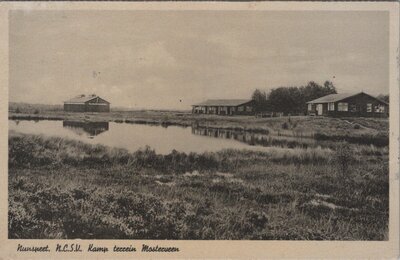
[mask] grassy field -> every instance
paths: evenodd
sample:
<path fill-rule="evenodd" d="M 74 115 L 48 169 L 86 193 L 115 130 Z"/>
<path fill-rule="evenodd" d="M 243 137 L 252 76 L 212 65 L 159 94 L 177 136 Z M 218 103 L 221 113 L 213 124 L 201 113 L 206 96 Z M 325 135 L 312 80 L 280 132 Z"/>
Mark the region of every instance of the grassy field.
<path fill-rule="evenodd" d="M 84 120 L 144 120 L 185 124 L 199 123 L 212 126 L 239 127 L 279 132 L 283 137 L 300 129 L 318 134 L 313 136 L 328 145 L 307 147 L 295 145 L 291 148 L 273 147 L 265 152 L 254 152 L 242 150 L 223 150 L 213 153 L 187 154 L 174 151 L 167 155 L 159 155 L 149 148 L 130 153 L 124 150 L 101 146 L 95 146 L 67 139 L 20 134 L 10 131 L 9 141 L 9 238 L 77 238 L 164 239 L 254 239 L 295 240 L 388 240 L 388 154 L 387 119 L 353 119 L 349 121 L 338 119 L 301 117 L 260 119 L 249 117 L 196 117 L 189 114 L 138 111 L 88 115 L 57 112 L 46 112 L 38 115 L 60 117 L 79 117 Z"/>

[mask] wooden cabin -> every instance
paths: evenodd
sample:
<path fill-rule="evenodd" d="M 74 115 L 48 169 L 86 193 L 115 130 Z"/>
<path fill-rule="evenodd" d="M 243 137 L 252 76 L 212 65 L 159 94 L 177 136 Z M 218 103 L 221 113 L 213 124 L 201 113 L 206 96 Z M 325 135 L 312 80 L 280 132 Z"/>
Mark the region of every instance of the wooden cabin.
<path fill-rule="evenodd" d="M 107 101 L 94 94 L 90 95 L 80 95 L 64 102 L 64 111 L 69 112 L 110 112 L 110 103 Z"/>
<path fill-rule="evenodd" d="M 204 102 L 192 105 L 192 114 L 205 114 L 226 115 L 254 115 L 255 111 L 254 106 L 254 101 L 246 99 L 215 99 L 211 100 L 208 100 Z"/>
<path fill-rule="evenodd" d="M 317 115 L 339 117 L 349 117 L 353 116 L 366 117 L 387 117 L 389 112 L 389 104 L 377 98 L 363 92 L 358 93 L 350 93 L 332 94 L 307 102 L 307 109 L 308 115 Z"/>

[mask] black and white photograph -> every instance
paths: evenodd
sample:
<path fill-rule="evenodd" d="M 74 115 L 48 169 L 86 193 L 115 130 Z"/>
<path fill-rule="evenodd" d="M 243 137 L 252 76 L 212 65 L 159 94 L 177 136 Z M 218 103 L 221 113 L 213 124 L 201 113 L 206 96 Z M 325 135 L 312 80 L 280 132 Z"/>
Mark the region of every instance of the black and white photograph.
<path fill-rule="evenodd" d="M 8 11 L 8 171 L 7 234 L 9 240 L 133 240 L 346 241 L 389 241 L 389 204 L 391 122 L 393 102 L 398 102 L 390 87 L 390 12 L 386 10 L 197 10 L 188 10 L 61 10 L 32 10 L 16 9 Z"/>

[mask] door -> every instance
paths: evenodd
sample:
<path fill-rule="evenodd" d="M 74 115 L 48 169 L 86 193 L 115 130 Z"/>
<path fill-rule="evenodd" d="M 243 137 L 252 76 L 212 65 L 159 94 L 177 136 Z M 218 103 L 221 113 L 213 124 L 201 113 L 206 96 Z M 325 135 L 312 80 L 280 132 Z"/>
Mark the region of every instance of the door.
<path fill-rule="evenodd" d="M 317 104 L 316 109 L 317 109 L 317 113 L 318 115 L 322 115 L 323 113 L 323 105 L 321 104 Z"/>

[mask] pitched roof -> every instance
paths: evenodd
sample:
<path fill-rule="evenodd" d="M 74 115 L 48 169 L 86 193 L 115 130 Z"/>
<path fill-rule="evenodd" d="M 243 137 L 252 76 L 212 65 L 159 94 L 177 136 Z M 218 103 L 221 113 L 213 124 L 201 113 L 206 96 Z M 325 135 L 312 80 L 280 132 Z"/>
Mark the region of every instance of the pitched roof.
<path fill-rule="evenodd" d="M 357 93 L 347 93 L 333 94 L 327 95 L 311 101 L 305 103 L 308 103 L 306 104 L 313 103 L 327 103 L 340 101 L 345 99 L 351 97 L 361 94 L 363 94 L 375 99 L 387 105 L 388 105 L 388 103 L 375 97 L 363 92 L 359 92 Z"/>
<path fill-rule="evenodd" d="M 354 96 L 362 93 L 364 92 L 361 92 L 357 93 L 349 93 L 331 94 L 327 95 L 311 101 L 310 101 L 306 103 L 324 103 L 335 102 Z"/>
<path fill-rule="evenodd" d="M 99 98 L 107 102 L 108 103 L 107 101 L 94 94 L 90 95 L 80 95 L 66 101 L 63 102 L 66 103 L 84 103 L 93 99 L 98 98 Z"/>
<path fill-rule="evenodd" d="M 249 102 L 253 100 L 247 99 L 212 99 L 199 103 L 192 105 L 194 106 L 238 106 Z"/>

